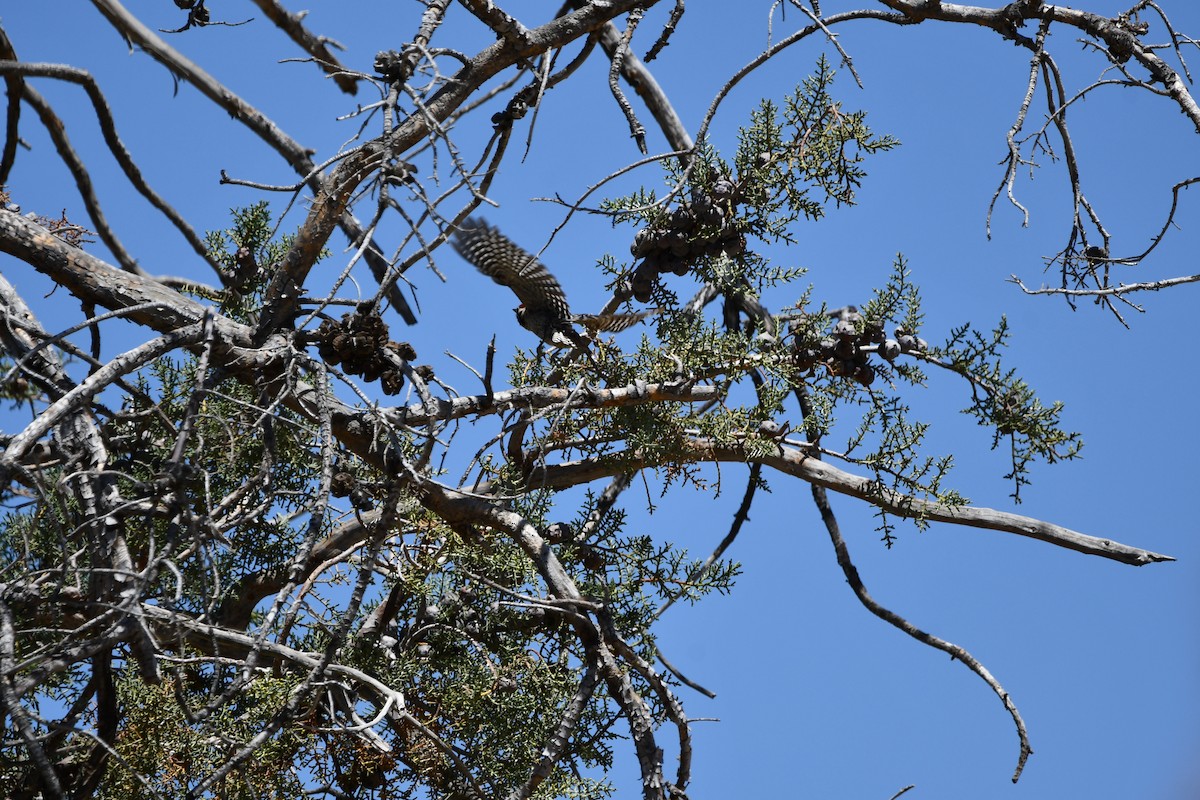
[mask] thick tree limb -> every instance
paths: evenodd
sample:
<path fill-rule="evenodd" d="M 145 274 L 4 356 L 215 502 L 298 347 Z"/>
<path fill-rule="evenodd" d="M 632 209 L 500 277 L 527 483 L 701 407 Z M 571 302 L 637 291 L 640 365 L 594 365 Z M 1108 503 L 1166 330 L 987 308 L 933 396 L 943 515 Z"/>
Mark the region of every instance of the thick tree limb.
<path fill-rule="evenodd" d="M 1080 552 L 1137 566 L 1175 560 L 1170 556 L 1087 535 L 1041 520 L 994 509 L 966 506 L 953 507 L 909 496 L 878 485 L 870 479 L 843 471 L 809 456 L 800 448 L 780 445 L 776 454 L 762 457 L 749 456 L 744 449 L 697 438 L 691 441 L 691 450 L 683 457 L 674 460 L 690 463 L 721 462 L 759 463 L 835 492 L 858 498 L 898 516 L 1017 534 Z M 665 457 L 653 460 L 645 459 L 634 453 L 623 453 L 607 458 L 582 460 L 537 468 L 528 478 L 531 485 L 558 490 L 585 483 L 616 473 L 617 469 L 639 469 L 666 466 L 673 461 Z M 483 485 L 476 490 L 485 495 L 491 487 Z"/>

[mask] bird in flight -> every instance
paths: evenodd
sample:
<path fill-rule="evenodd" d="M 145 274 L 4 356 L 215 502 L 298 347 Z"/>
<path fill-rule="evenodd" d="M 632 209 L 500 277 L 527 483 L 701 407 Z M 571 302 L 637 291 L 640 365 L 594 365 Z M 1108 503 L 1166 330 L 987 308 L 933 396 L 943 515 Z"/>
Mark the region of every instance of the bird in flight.
<path fill-rule="evenodd" d="M 478 270 L 499 284 L 511 288 L 521 304 L 514 310 L 519 324 L 547 344 L 557 348 L 574 347 L 586 351 L 591 339 L 600 331 L 615 332 L 626 329 L 653 312 L 639 312 L 630 314 L 572 315 L 564 292 L 558 281 L 538 259 L 514 243 L 496 228 L 479 218 L 467 218 L 453 234 L 452 243 L 455 250 Z M 576 323 L 589 331 L 586 337 L 576 330 Z"/>

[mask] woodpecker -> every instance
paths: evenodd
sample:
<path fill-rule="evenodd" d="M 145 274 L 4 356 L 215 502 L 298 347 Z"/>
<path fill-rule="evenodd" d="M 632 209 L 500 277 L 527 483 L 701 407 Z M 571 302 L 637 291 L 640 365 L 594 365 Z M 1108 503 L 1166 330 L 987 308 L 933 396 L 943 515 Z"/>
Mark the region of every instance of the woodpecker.
<path fill-rule="evenodd" d="M 575 329 L 574 324 L 582 325 L 593 336 L 600 331 L 620 331 L 645 318 L 649 313 L 594 315 L 572 315 L 562 286 L 543 264 L 482 219 L 468 217 L 454 233 L 452 243 L 456 251 L 477 269 L 497 283 L 511 289 L 521 303 L 514 309 L 518 323 L 545 343 L 557 348 L 573 347 L 586 350 L 590 340 Z"/>

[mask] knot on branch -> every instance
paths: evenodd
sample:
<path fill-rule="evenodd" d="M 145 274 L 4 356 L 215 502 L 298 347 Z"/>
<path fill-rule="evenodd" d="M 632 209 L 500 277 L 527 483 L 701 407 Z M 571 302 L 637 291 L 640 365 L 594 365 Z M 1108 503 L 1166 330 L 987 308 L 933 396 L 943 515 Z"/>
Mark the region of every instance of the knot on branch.
<path fill-rule="evenodd" d="M 504 110 L 493 115 L 491 120 L 496 130 L 500 131 L 510 129 L 513 122 L 522 118 L 528 113 L 529 106 L 527 101 L 524 97 L 522 92 L 512 99 Z"/>
<path fill-rule="evenodd" d="M 416 57 L 416 51 L 411 49 L 403 53 L 395 50 L 380 51 L 376 54 L 373 64 L 374 71 L 390 83 L 404 84 L 415 67 Z"/>
<path fill-rule="evenodd" d="M 1023 37 L 1019 32 L 1028 20 L 1035 17 L 1042 8 L 1042 0 L 1016 0 L 1000 10 L 999 21 L 997 29 L 1004 37 L 1021 42 L 1028 42 L 1027 37 Z"/>
<path fill-rule="evenodd" d="M 539 96 L 547 87 L 540 82 L 535 81 L 517 92 L 509 101 L 505 109 L 493 115 L 491 120 L 496 130 L 506 130 L 511 127 L 513 121 L 521 119 L 528 113 L 530 106 L 536 104 Z"/>
<path fill-rule="evenodd" d="M 203 27 L 209 25 L 217 25 L 231 27 L 238 27 L 251 22 L 253 17 L 239 22 L 212 21 L 209 9 L 205 5 L 206 0 L 173 0 L 178 9 L 189 11 L 184 25 L 176 29 L 158 29 L 163 33 L 181 33 L 193 27 Z"/>
<path fill-rule="evenodd" d="M 189 11 L 187 22 L 184 28 L 194 26 L 201 27 L 210 23 L 211 19 L 210 12 L 205 6 L 205 0 L 174 0 L 176 6 L 181 9 Z"/>
<path fill-rule="evenodd" d="M 261 280 L 261 270 L 254 253 L 250 247 L 243 245 L 238 248 L 234 255 L 234 268 L 223 276 L 228 286 L 236 291 L 247 292 Z"/>
<path fill-rule="evenodd" d="M 1127 62 L 1133 55 L 1139 44 L 1139 37 L 1145 35 L 1149 29 L 1149 24 L 1131 17 L 1128 13 L 1122 13 L 1114 19 L 1104 37 L 1110 55 L 1115 63 L 1122 64 Z"/>
<path fill-rule="evenodd" d="M 1150 26 L 1148 22 L 1138 20 L 1135 16 L 1131 16 L 1127 11 L 1117 16 L 1114 21 L 1117 26 L 1129 32 L 1135 36 L 1145 36 L 1149 31 Z"/>
<path fill-rule="evenodd" d="M 396 160 L 381 167 L 381 177 L 385 183 L 392 186 L 399 186 L 416 183 L 417 166 L 403 160 Z"/>

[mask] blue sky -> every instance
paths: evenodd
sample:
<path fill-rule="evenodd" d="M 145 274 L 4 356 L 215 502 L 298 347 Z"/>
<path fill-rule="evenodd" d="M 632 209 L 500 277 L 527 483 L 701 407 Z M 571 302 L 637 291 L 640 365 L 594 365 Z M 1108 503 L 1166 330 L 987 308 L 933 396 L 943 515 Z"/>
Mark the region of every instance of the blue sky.
<path fill-rule="evenodd" d="M 1088 301 L 1072 312 L 1060 299 L 1023 296 L 1006 278 L 1041 284 L 1043 258 L 1060 250 L 1068 234 L 1069 195 L 1063 167 L 1049 160 L 1016 188 L 1032 215 L 1028 228 L 1008 204 L 999 203 L 988 242 L 984 228 L 987 203 L 1000 179 L 1005 137 L 1025 90 L 1029 55 L 987 31 L 931 24 L 902 29 L 866 21 L 841 28 L 840 40 L 866 84 L 860 91 L 843 69 L 838 84 L 846 108 L 866 108 L 873 130 L 898 136 L 903 146 L 871 160 L 858 205 L 798 227 L 799 244 L 770 251 L 780 265 L 807 267 L 817 303 L 862 303 L 901 251 L 925 294 L 925 337 L 934 343 L 966 320 L 986 329 L 1005 313 L 1014 331 L 1009 360 L 1046 399 L 1066 402 L 1065 425 L 1085 435 L 1082 460 L 1036 470 L 1019 509 L 1012 509 L 1003 453 L 988 452 L 989 433 L 956 412 L 967 403 L 966 386 L 938 376 L 910 405 L 934 426 L 929 450 L 956 454 L 952 485 L 978 505 L 1007 509 L 1178 557 L 1179 562 L 1132 568 L 1005 534 L 935 525 L 923 533 L 903 526 L 896 547 L 883 548 L 869 507 L 835 495 L 834 507 L 863 578 L 875 598 L 920 627 L 967 648 L 1005 685 L 1024 715 L 1035 751 L 1019 785 L 1009 783 L 1018 748 L 1010 720 L 991 691 L 970 672 L 868 615 L 847 588 L 805 485 L 768 475 L 775 493 L 761 497 L 730 556 L 745 570 L 733 595 L 667 612 L 660 637 L 665 654 L 690 677 L 718 693 L 716 701 L 682 690 L 688 714 L 721 722 L 697 722 L 693 800 L 739 796 L 886 798 L 911 783 L 910 797 L 1033 800 L 1068 797 L 1186 800 L 1200 796 L 1200 567 L 1195 504 L 1200 427 L 1196 420 L 1192 285 L 1135 299 L 1147 313 L 1127 313 L 1128 331 Z M 224 228 L 230 209 L 259 199 L 252 190 L 218 185 L 218 171 L 271 184 L 296 180 L 282 161 L 225 115 L 123 43 L 91 6 L 50 2 L 0 6 L 0 18 L 22 59 L 70 63 L 93 71 L 112 103 L 119 131 L 148 177 L 199 229 Z M 1197 132 L 1161 97 L 1108 87 L 1069 111 L 1087 193 L 1113 233 L 1115 255 L 1139 252 L 1162 224 L 1173 182 L 1200 174 Z M 565 213 L 537 197 L 573 197 L 637 156 L 597 61 L 545 98 L 526 160 L 516 140 L 494 186 L 488 218 L 529 249 L 540 249 Z M 311 65 L 275 63 L 300 54 L 262 19 L 242 27 L 192 30 L 169 40 L 324 159 L 354 134 L 356 123 L 335 120 L 371 97 L 348 98 L 314 77 Z M 422 324 L 393 336 L 409 339 L 448 381 L 472 392 L 473 378 L 441 353 L 448 349 L 477 365 L 493 331 L 502 354 L 529 343 L 493 287 L 446 249 L 438 254 L 446 284 L 418 266 L 408 274 L 417 287 Z M 763 48 L 769 3 L 693 3 L 653 71 L 693 131 L 725 77 Z M 81 90 L 38 80 L 90 167 L 109 217 L 129 248 L 151 273 L 203 275 L 203 266 L 162 219 L 130 192 L 103 146 Z M 308 26 L 347 45 L 346 64 L 368 71 L 376 50 L 400 47 L 418 23 L 418 4 L 312 0 Z M 578 216 L 544 253 L 578 310 L 595 310 L 605 299 L 595 260 L 607 252 L 625 258 L 632 231 Z M 715 499 L 687 490 L 635 524 L 704 555 L 724 536 L 741 495 L 745 472 L 726 468 L 727 491 Z M 29 112 L 22 130 L 34 151 L 21 153 L 10 187 L 24 209 L 85 219 L 68 175 Z M 829 47 L 814 37 L 788 50 L 734 91 L 715 119 L 713 141 L 731 152 L 737 127 L 757 100 L 789 92 Z M 1173 233 L 1152 258 L 1121 279 L 1148 280 L 1195 273 L 1199 214 L 1195 198 L 1184 195 Z M 80 311 L 19 262 L 0 257 L 0 271 L 19 286 L 51 330 L 77 322 Z M 1105 63 L 1060 31 L 1049 45 L 1073 90 L 1098 77 Z M 168 2 L 129 2 L 128 7 L 155 28 L 178 27 L 182 15 Z M 1160 0 L 1179 30 L 1200 36 L 1200 6 L 1181 0 Z M 455 5 L 456 48 L 472 51 L 492 40 Z M 512 1 L 504 7 L 532 24 L 543 20 L 555 4 Z M 258 17 L 250 3 L 212 3 L 215 19 Z M 625 797 L 635 794 L 636 762 L 630 757 L 612 775 Z M 468 155 L 490 132 L 463 127 L 456 135 Z M 774 22 L 776 38 L 803 23 L 795 11 Z M 793 302 L 803 286 L 767 296 L 775 309 Z M 648 167 L 632 180 L 658 187 L 658 172 Z M 1088 10 L 1116 14 L 1120 3 L 1088 2 Z M 644 22 L 643 53 L 661 13 Z M 1042 122 L 1040 98 L 1026 128 Z M 826 14 L 852 6 L 825 1 Z M 529 116 L 513 136 L 524 142 Z M 667 148 L 651 134 L 652 153 Z"/>

